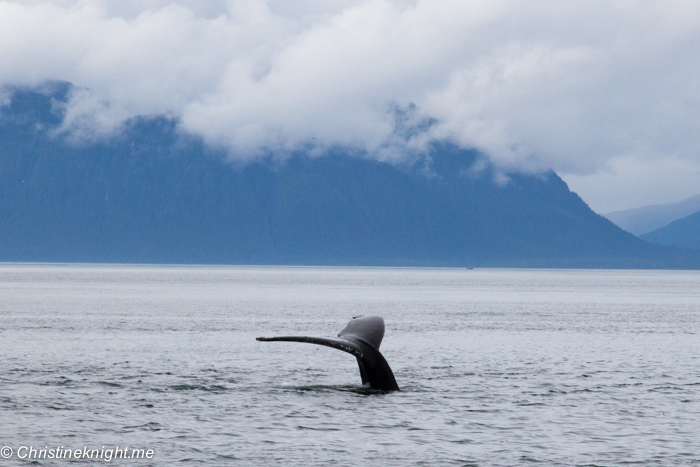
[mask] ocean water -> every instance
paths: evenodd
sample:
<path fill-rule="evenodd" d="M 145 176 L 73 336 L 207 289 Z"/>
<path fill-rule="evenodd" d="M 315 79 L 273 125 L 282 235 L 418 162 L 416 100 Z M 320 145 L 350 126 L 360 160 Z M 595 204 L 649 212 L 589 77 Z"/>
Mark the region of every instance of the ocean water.
<path fill-rule="evenodd" d="M 240 267 L 192 267 L 0 264 L 0 454 L 0 465 L 165 465 L 511 466 L 516 465 L 657 466 L 700 465 L 700 271 L 508 270 Z M 356 315 L 382 315 L 387 325 L 381 349 L 403 390 L 387 393 L 362 388 L 355 358 L 338 350 L 306 344 L 256 341 L 257 336 L 291 335 L 334 336 Z M 150 459 L 113 458 L 118 448 L 150 450 Z M 88 452 L 89 459 L 65 459 L 66 450 Z"/>

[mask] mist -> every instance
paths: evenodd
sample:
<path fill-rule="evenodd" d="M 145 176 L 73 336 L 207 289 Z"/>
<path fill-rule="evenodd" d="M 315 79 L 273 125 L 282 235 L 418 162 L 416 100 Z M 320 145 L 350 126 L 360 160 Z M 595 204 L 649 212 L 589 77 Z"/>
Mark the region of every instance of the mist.
<path fill-rule="evenodd" d="M 700 164 L 700 86 L 696 78 L 700 73 L 700 4 L 689 0 L 588 2 L 581 4 L 552 1 L 307 1 L 290 3 L 281 1 L 57 1 L 0 1 L 0 84 L 7 86 L 38 86 L 53 79 L 73 83 L 62 130 L 78 139 L 98 139 L 118 132 L 126 120 L 141 115 L 167 115 L 178 120 L 181 130 L 199 135 L 209 144 L 227 150 L 231 158 L 252 159 L 267 151 L 290 151 L 311 145 L 319 150 L 339 146 L 357 148 L 378 159 L 394 161 L 423 150 L 432 140 L 446 140 L 484 152 L 501 170 L 534 172 L 553 168 L 594 208 L 602 212 L 653 203 L 671 202 L 696 193 Z M 416 123 L 408 133 L 397 131 L 396 109 L 410 109 Z"/>

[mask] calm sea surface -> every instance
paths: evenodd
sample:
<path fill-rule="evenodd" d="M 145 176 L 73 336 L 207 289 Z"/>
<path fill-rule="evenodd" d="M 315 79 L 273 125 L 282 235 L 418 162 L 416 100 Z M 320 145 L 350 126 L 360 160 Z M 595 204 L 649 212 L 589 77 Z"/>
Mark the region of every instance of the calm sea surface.
<path fill-rule="evenodd" d="M 102 459 L 32 459 L 36 465 L 278 465 L 403 466 L 624 465 L 661 466 L 700 465 L 700 272 L 652 271 L 189 267 L 0 264 L 0 447 L 6 446 L 0 465 L 29 465 L 29 450 L 101 450 Z M 298 343 L 257 342 L 254 337 L 295 334 L 334 337 L 354 315 L 382 315 L 387 327 L 381 349 L 403 391 L 387 394 L 363 389 L 354 357 L 333 349 Z M 106 459 L 115 448 L 154 450 L 152 459 Z"/>

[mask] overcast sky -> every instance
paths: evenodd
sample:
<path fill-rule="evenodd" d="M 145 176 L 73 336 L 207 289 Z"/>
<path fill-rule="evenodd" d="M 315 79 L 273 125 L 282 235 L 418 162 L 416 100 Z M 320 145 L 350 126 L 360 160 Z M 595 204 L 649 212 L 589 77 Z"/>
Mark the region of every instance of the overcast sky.
<path fill-rule="evenodd" d="M 285 150 L 312 143 L 322 148 L 338 144 L 364 148 L 379 159 L 389 160 L 420 152 L 429 140 L 448 138 L 465 147 L 475 147 L 487 153 L 502 169 L 534 171 L 552 168 L 597 212 L 676 201 L 700 193 L 700 3 L 696 0 L 507 1 L 433 0 L 241 0 L 88 0 L 0 1 L 0 84 L 37 86 L 48 80 L 66 80 L 77 86 L 69 105 L 66 129 L 81 138 L 95 138 L 118 130 L 120 123 L 134 115 L 166 114 L 180 118 L 184 130 L 201 134 L 209 143 L 229 148 L 233 157 L 255 157 L 262 148 Z M 431 118 L 438 122 L 407 140 L 396 136 L 393 109 L 406 109 L 415 104 L 415 121 Z"/>

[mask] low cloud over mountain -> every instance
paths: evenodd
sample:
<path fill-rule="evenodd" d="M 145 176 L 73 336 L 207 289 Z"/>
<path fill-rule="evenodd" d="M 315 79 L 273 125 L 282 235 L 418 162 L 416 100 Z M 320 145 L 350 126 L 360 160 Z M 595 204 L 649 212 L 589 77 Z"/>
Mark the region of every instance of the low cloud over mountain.
<path fill-rule="evenodd" d="M 201 136 L 206 143 L 229 151 L 229 157 L 251 159 L 272 151 L 296 151 L 312 142 L 322 151 L 339 146 L 356 148 L 379 160 L 391 160 L 429 149 L 431 140 L 449 140 L 462 148 L 477 148 L 503 171 L 543 172 L 552 169 L 564 176 L 594 208 L 605 211 L 674 201 L 696 194 L 700 165 L 700 137 L 695 124 L 700 117 L 696 79 L 700 71 L 700 4 L 687 0 L 635 2 L 484 1 L 368 0 L 303 1 L 295 2 L 252 0 L 224 1 L 29 0 L 0 2 L 0 84 L 33 87 L 54 79 L 74 83 L 62 129 L 78 140 L 95 140 L 117 133 L 131 117 L 162 115 L 176 119 L 181 130 Z M 436 123 L 408 140 L 395 137 L 393 109 L 411 106 Z"/>
<path fill-rule="evenodd" d="M 342 147 L 320 150 L 313 146 L 289 152 L 273 152 L 246 163 L 232 163 L 227 152 L 210 148 L 198 137 L 177 131 L 177 121 L 163 117 L 131 119 L 116 136 L 76 146 L 69 136 L 59 131 L 64 123 L 61 105 L 71 93 L 71 85 L 58 83 L 40 92 L 17 90 L 0 112 L 0 261 L 48 261 L 172 263 L 493 266 L 700 268 L 700 254 L 645 243 L 595 213 L 552 171 L 530 174 L 497 170 L 480 151 L 463 149 L 448 141 L 432 141 L 423 153 L 401 163 L 390 164 L 373 159 L 368 151 Z M 395 134 L 415 133 L 417 122 L 430 127 L 432 120 L 413 119 L 409 110 L 395 112 Z"/>

